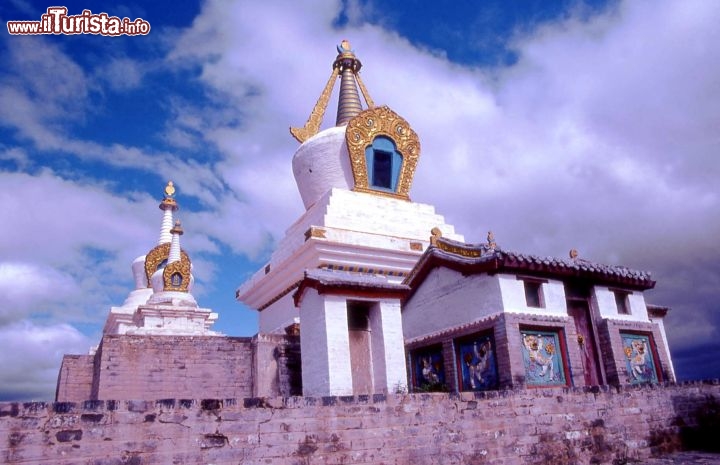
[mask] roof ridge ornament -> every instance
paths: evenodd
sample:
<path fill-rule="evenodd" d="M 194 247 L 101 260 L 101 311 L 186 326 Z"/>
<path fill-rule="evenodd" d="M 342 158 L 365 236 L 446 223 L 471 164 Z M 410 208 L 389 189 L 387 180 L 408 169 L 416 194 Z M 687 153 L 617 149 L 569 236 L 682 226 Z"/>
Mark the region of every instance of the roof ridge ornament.
<path fill-rule="evenodd" d="M 336 122 L 337 127 L 343 125 L 362 111 L 362 107 L 357 90 L 357 84 L 369 109 L 375 106 L 359 75 L 362 64 L 351 49 L 349 41 L 344 40 L 337 46 L 338 54 L 333 64 L 333 70 L 304 127 L 290 127 L 290 134 L 301 143 L 318 133 L 337 77 L 341 77 L 341 84 Z"/>

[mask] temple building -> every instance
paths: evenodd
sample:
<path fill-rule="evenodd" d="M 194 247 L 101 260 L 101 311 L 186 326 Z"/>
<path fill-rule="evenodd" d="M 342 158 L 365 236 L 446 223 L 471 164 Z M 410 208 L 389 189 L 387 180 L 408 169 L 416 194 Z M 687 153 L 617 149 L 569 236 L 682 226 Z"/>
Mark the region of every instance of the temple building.
<path fill-rule="evenodd" d="M 331 75 L 304 127 L 289 129 L 300 145 L 292 158 L 292 169 L 306 211 L 291 224 L 267 263 L 236 290 L 235 297 L 259 313 L 259 332 L 251 338 L 226 337 L 210 330 L 218 314 L 199 307 L 192 295 L 191 261 L 179 245 L 183 229 L 173 216 L 178 207 L 171 182 L 160 205 L 163 215 L 159 244 L 131 264 L 136 286 L 122 306 L 111 308 L 100 345 L 92 355 L 66 355 L 58 379 L 57 400 L 181 398 L 362 395 L 404 391 L 470 391 L 528 387 L 611 385 L 673 381 L 674 375 L 663 324 L 667 309 L 646 304 L 643 293 L 656 285 L 647 272 L 589 262 L 572 249 L 568 259 L 530 256 L 500 248 L 490 232 L 486 243 L 470 244 L 430 205 L 412 202 L 410 192 L 422 144 L 409 123 L 387 106 L 375 106 L 359 75 L 362 65 L 347 41 L 343 41 L 332 64 Z M 335 126 L 320 130 L 334 86 L 340 80 Z"/>

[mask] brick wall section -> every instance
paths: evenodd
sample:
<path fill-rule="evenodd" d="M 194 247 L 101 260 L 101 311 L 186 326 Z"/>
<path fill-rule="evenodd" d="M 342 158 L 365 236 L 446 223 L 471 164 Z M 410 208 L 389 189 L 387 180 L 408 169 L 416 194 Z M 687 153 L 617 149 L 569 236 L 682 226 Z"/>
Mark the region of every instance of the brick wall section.
<path fill-rule="evenodd" d="M 96 374 L 93 399 L 112 399 L 116 400 L 215 397 L 252 397 L 252 367 L 253 357 L 252 342 L 250 338 L 201 336 L 150 336 L 104 335 L 96 356 Z"/>
<path fill-rule="evenodd" d="M 58 382 L 56 390 L 56 399 L 62 399 L 68 401 L 82 401 L 91 398 L 93 375 L 93 355 L 64 355 L 58 376 Z"/>
<path fill-rule="evenodd" d="M 459 391 L 458 375 L 454 356 L 454 340 L 475 334 L 492 330 L 494 335 L 500 388 L 520 388 L 525 386 L 525 369 L 522 357 L 522 347 L 521 328 L 526 329 L 539 328 L 563 331 L 566 348 L 566 359 L 568 363 L 571 382 L 572 386 L 581 386 L 585 384 L 583 373 L 580 349 L 577 343 L 577 335 L 574 323 L 569 317 L 512 313 L 500 313 L 477 322 L 408 344 L 407 349 L 408 353 L 427 346 L 442 344 L 446 380 L 450 390 Z M 408 379 L 411 380 L 412 360 L 408 357 Z"/>
<path fill-rule="evenodd" d="M 652 335 L 657 350 L 653 353 L 653 357 L 658 361 L 660 376 L 664 381 L 674 381 L 672 372 L 669 368 L 670 363 L 666 346 L 658 325 L 654 323 L 648 323 L 619 320 L 605 319 L 598 326 L 598 330 L 601 350 L 604 355 L 604 366 L 609 384 L 623 384 L 629 382 L 626 365 L 626 357 L 622 349 L 622 343 L 620 332 L 626 332 Z"/>
<path fill-rule="evenodd" d="M 93 401 L 84 403 L 0 403 L 0 462 L 10 464 L 70 464 L 122 465 L 211 463 L 217 465 L 247 463 L 273 465 L 362 463 L 403 465 L 468 464 L 520 465 L 529 464 L 620 464 L 670 452 L 682 446 L 681 437 L 699 431 L 698 414 L 720 404 L 720 382 L 679 385 L 609 388 L 536 389 L 485 393 L 388 395 L 310 398 L 298 397 L 233 400 Z"/>

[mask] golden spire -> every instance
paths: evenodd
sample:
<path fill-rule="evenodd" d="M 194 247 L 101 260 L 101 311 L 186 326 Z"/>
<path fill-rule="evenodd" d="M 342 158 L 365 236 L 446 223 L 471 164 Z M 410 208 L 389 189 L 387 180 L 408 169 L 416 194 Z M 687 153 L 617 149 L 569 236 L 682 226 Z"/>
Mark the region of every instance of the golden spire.
<path fill-rule="evenodd" d="M 356 57 L 347 40 L 343 40 L 337 47 L 338 54 L 333 64 L 332 73 L 312 111 L 305 125 L 299 128 L 290 127 L 290 133 L 301 143 L 318 133 L 324 115 L 337 77 L 341 77 L 341 84 L 336 122 L 337 127 L 346 124 L 351 119 L 362 111 L 362 107 L 357 89 L 358 84 L 369 109 L 375 106 L 358 74 L 362 66 L 361 62 Z"/>
<path fill-rule="evenodd" d="M 179 207 L 178 207 L 177 203 L 174 198 L 174 195 L 176 191 L 174 185 L 173 181 L 169 181 L 164 189 L 164 197 L 159 206 L 160 210 L 168 210 L 177 211 Z"/>

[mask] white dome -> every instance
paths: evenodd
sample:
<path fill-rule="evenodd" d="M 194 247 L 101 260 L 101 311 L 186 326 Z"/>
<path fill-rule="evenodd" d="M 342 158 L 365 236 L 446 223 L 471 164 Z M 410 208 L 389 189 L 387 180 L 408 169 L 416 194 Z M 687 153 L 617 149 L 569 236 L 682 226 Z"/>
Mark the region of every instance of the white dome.
<path fill-rule="evenodd" d="M 296 152 L 292 161 L 293 171 L 300 194 L 306 209 L 313 205 L 324 194 L 332 188 L 338 188 L 350 190 L 354 187 L 354 180 L 348 151 L 345 139 L 346 126 L 333 127 L 320 132 L 303 143 Z"/>
<path fill-rule="evenodd" d="M 142 255 L 134 260 L 132 264 L 132 270 L 135 283 L 135 289 L 143 289 L 149 286 L 146 275 L 145 266 L 146 255 Z"/>

